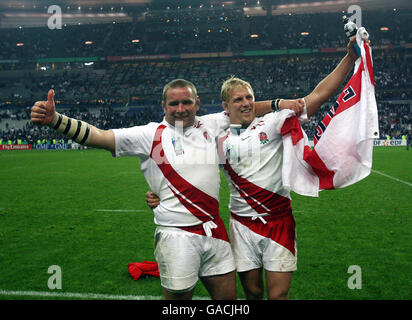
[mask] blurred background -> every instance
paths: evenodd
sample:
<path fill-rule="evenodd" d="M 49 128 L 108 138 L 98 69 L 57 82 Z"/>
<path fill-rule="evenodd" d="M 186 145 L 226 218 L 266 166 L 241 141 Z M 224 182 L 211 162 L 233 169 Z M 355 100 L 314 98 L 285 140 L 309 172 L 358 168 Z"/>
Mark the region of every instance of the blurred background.
<path fill-rule="evenodd" d="M 34 143 L 62 139 L 61 135 L 47 128 L 36 128 L 29 121 L 30 108 L 36 100 L 46 100 L 48 89 L 54 88 L 57 110 L 75 118 L 84 120 L 103 129 L 133 126 L 162 120 L 163 114 L 160 105 L 162 88 L 169 80 L 183 78 L 193 82 L 197 87 L 201 102 L 201 114 L 221 111 L 220 88 L 223 81 L 232 74 L 249 81 L 254 88 L 256 100 L 279 98 L 297 98 L 308 94 L 337 64 L 345 54 L 348 40 L 343 30 L 342 15 L 352 16 L 348 9 L 352 5 L 360 6 L 361 24 L 369 32 L 372 45 L 381 137 L 400 138 L 411 133 L 412 83 L 411 68 L 412 46 L 412 3 L 407 0 L 241 0 L 224 1 L 204 0 L 103 0 L 55 1 L 1 0 L 0 8 L 0 144 Z M 311 138 L 318 123 L 339 95 L 340 90 L 304 128 Z"/>

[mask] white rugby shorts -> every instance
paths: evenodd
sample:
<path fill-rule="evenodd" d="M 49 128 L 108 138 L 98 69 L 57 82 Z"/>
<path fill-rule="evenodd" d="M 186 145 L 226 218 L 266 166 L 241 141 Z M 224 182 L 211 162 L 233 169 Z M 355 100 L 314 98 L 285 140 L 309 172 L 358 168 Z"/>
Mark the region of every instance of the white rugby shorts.
<path fill-rule="evenodd" d="M 155 233 L 155 248 L 154 255 L 159 267 L 160 278 L 162 287 L 174 292 L 183 292 L 188 291 L 194 287 L 200 277 L 220 275 L 235 271 L 235 265 L 232 250 L 229 242 L 210 236 L 202 235 L 187 231 L 177 227 L 169 227 L 157 226 Z"/>
<path fill-rule="evenodd" d="M 297 257 L 296 238 L 295 223 L 292 215 L 278 219 L 271 220 L 267 217 L 263 217 L 267 221 L 264 223 L 259 219 L 252 220 L 252 217 L 241 217 L 232 215 L 230 222 L 230 229 L 233 253 L 235 258 L 236 268 L 238 272 L 243 272 L 264 267 L 265 270 L 279 272 L 289 272 L 297 270 Z"/>

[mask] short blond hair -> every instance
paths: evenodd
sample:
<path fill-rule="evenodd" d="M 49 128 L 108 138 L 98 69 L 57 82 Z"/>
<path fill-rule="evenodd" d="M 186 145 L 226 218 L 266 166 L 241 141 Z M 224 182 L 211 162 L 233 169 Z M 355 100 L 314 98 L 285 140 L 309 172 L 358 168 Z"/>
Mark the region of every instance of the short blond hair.
<path fill-rule="evenodd" d="M 230 100 L 230 91 L 236 87 L 241 86 L 249 88 L 251 91 L 253 95 L 255 93 L 254 92 L 250 83 L 234 76 L 231 76 L 231 77 L 223 82 L 221 89 L 221 95 L 222 101 L 228 103 Z"/>
<path fill-rule="evenodd" d="M 162 100 L 166 102 L 166 98 L 167 92 L 169 89 L 176 88 L 188 88 L 192 90 L 193 97 L 196 101 L 197 97 L 197 90 L 195 86 L 192 82 L 182 79 L 176 79 L 171 81 L 163 87 Z"/>

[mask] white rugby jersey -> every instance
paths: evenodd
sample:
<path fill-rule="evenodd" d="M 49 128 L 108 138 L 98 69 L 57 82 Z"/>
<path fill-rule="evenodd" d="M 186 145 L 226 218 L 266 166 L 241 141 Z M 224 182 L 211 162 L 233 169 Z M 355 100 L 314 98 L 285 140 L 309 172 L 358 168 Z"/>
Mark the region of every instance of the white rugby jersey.
<path fill-rule="evenodd" d="M 281 213 L 291 209 L 289 190 L 283 189 L 282 178 L 282 164 L 283 148 L 281 130 L 284 120 L 283 112 L 290 113 L 289 109 L 283 111 L 270 113 L 262 117 L 257 118 L 245 129 L 229 129 L 223 137 L 219 138 L 219 156 L 224 158 L 224 172 L 230 187 L 230 202 L 229 206 L 231 213 L 241 216 L 256 216 Z"/>
<path fill-rule="evenodd" d="M 192 226 L 211 220 L 219 214 L 219 196 L 220 178 L 216 142 L 216 137 L 229 127 L 230 120 L 226 113 L 222 112 L 194 118 L 196 119 L 194 125 L 188 128 L 174 127 L 164 120 L 160 123 L 150 123 L 146 125 L 113 130 L 115 137 L 115 157 L 126 156 L 136 156 L 140 158 L 141 169 L 150 188 L 160 199 L 160 203 L 154 210 L 154 223 L 163 226 Z"/>

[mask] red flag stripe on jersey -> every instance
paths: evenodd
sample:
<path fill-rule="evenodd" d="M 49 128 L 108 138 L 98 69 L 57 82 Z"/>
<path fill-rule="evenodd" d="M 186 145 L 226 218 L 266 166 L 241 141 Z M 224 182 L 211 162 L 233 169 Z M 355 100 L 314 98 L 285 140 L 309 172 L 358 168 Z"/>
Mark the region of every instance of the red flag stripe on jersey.
<path fill-rule="evenodd" d="M 163 130 L 167 127 L 164 125 L 159 125 L 156 131 L 150 156 L 156 163 L 163 174 L 170 184 L 169 187 L 183 205 L 196 217 L 203 222 L 210 221 L 219 214 L 219 204 L 217 200 L 194 186 L 187 181 L 177 173 L 167 160 L 162 144 L 162 136 Z M 158 160 L 154 154 L 154 150 L 160 157 Z M 174 188 L 170 187 L 171 184 Z"/>
<path fill-rule="evenodd" d="M 231 184 L 234 186 L 234 187 L 244 199 L 256 212 L 260 214 L 269 212 L 267 211 L 269 210 L 265 207 L 261 206 L 261 204 L 254 199 L 249 196 L 244 192 L 234 183 Z"/>
<path fill-rule="evenodd" d="M 241 195 L 245 200 L 256 212 L 261 213 L 275 213 L 285 209 L 290 209 L 291 205 L 290 199 L 282 196 L 270 191 L 260 187 L 256 185 L 244 178 L 238 175 L 233 169 L 227 161 L 224 167 L 230 176 L 232 181 L 234 185 Z"/>

